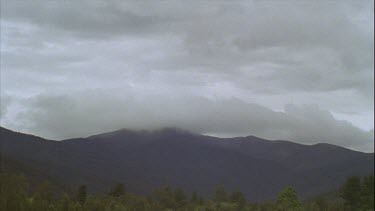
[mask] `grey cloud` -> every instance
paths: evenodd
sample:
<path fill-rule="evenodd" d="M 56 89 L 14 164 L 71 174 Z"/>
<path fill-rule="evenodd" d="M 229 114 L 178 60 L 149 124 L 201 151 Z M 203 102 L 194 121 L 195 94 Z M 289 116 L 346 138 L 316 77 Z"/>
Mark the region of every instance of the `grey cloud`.
<path fill-rule="evenodd" d="M 215 100 L 202 97 L 186 96 L 165 96 L 157 95 L 133 96 L 131 91 L 125 91 L 121 93 L 111 94 L 96 89 L 75 95 L 51 96 L 40 95 L 29 99 L 24 102 L 28 109 L 17 116 L 24 124 L 17 126 L 27 131 L 33 131 L 39 135 L 51 138 L 59 139 L 86 136 L 125 127 L 132 129 L 153 129 L 170 126 L 176 126 L 196 132 L 228 136 L 241 135 L 255 135 L 265 138 L 291 140 L 299 143 L 310 144 L 324 142 L 339 145 L 358 150 L 367 151 L 373 151 L 373 134 L 362 130 L 345 121 L 335 119 L 329 111 L 323 110 L 316 106 L 301 106 L 287 105 L 284 112 L 277 112 L 254 103 L 247 103 L 239 99 Z"/>
<path fill-rule="evenodd" d="M 278 66 L 274 74 L 264 76 L 260 83 L 276 80 L 271 91 L 283 92 L 300 90 L 309 91 L 327 91 L 352 88 L 367 96 L 373 96 L 371 74 L 373 67 L 373 45 L 372 32 L 363 29 L 362 25 L 354 17 L 358 16 L 353 8 L 363 10 L 366 17 L 373 14 L 364 8 L 370 3 L 365 1 L 357 4 L 350 1 L 339 4 L 323 1 L 298 3 L 294 2 L 278 3 L 254 1 L 255 2 L 221 3 L 193 4 L 188 6 L 174 2 L 166 3 L 147 4 L 115 1 L 83 1 L 78 3 L 68 2 L 61 3 L 53 2 L 26 2 L 10 1 L 4 3 L 4 12 L 3 19 L 9 22 L 14 21 L 18 23 L 33 23 L 41 31 L 29 39 L 38 39 L 39 33 L 52 35 L 61 44 L 59 37 L 64 36 L 65 32 L 72 35 L 67 38 L 86 43 L 89 35 L 103 40 L 118 39 L 134 34 L 145 38 L 154 40 L 161 36 L 162 48 L 175 44 L 175 49 L 160 52 L 166 56 L 152 61 L 138 61 L 143 67 L 146 62 L 153 68 L 164 70 L 204 71 L 213 74 L 225 74 L 242 79 L 246 75 L 250 80 L 254 70 L 246 67 L 255 67 L 265 62 Z M 40 63 L 40 59 L 27 60 L 11 62 L 20 65 Z M 249 83 L 245 80 L 235 81 L 246 88 Z M 169 42 L 170 37 L 175 37 L 182 42 Z M 252 91 L 257 91 L 260 85 L 255 83 L 257 87 L 247 87 Z M 13 59 L 5 57 L 5 65 Z M 79 45 L 71 45 L 71 49 L 79 48 Z M 117 39 L 106 36 L 117 35 Z M 98 71 L 93 70 L 91 74 L 96 75 Z M 27 50 L 22 55 L 30 55 Z M 365 17 L 365 23 L 371 23 Z M 53 48 L 45 51 L 53 52 Z M 99 49 L 98 54 L 104 54 Z M 17 55 L 19 59 L 25 56 Z M 46 37 L 53 43 L 53 39 Z M 38 57 L 43 58 L 44 54 Z M 92 57 L 92 53 L 87 53 Z"/>
<path fill-rule="evenodd" d="M 141 32 L 149 26 L 153 26 L 159 17 L 152 17 L 145 15 L 138 15 L 129 10 L 117 1 L 82 1 L 78 2 L 68 1 L 64 2 L 52 1 L 7 1 L 3 3 L 4 10 L 2 10 L 4 19 L 11 21 L 31 23 L 41 28 L 46 27 L 50 30 L 57 30 L 61 33 L 67 33 L 74 36 L 81 36 L 85 38 L 96 38 L 105 39 L 109 37 L 119 35 L 123 33 L 129 33 L 131 34 Z"/>
<path fill-rule="evenodd" d="M 0 120 L 6 115 L 8 108 L 12 102 L 12 100 L 10 96 L 6 95 L 4 96 L 2 96 L 0 102 Z"/>

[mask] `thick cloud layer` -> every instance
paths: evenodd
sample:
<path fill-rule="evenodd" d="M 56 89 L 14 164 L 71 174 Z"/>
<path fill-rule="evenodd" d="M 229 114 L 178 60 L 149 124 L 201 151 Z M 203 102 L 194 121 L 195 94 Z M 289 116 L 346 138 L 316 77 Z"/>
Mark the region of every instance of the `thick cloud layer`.
<path fill-rule="evenodd" d="M 72 96 L 61 95 L 57 96 L 47 96 L 41 95 L 23 101 L 24 107 L 29 108 L 17 115 L 17 119 L 22 120 L 15 122 L 13 126 L 17 128 L 23 128 L 27 131 L 36 132 L 50 138 L 64 137 L 69 138 L 86 136 L 121 128 L 140 129 L 156 129 L 171 126 L 186 128 L 194 132 L 222 136 L 254 135 L 271 139 L 284 139 L 306 144 L 325 142 L 344 146 L 350 148 L 367 151 L 372 148 L 372 134 L 361 130 L 348 122 L 336 120 L 328 111 L 322 110 L 317 106 L 302 106 L 286 105 L 283 112 L 277 112 L 259 105 L 245 102 L 239 99 L 234 98 L 223 100 L 211 99 L 193 96 L 137 95 L 128 91 L 114 94 L 92 90 Z"/>
<path fill-rule="evenodd" d="M 373 1 L 344 1 L 339 3 L 330 1 L 238 1 L 231 3 L 210 1 L 204 2 L 200 1 L 185 3 L 174 1 L 143 3 L 123 1 L 16 1 L 4 0 L 1 4 L 1 125 L 56 139 L 87 135 L 125 127 L 139 129 L 175 126 L 198 132 L 228 136 L 252 134 L 267 138 L 286 139 L 302 143 L 327 142 L 365 151 L 373 151 L 373 109 L 374 105 L 373 58 Z"/>

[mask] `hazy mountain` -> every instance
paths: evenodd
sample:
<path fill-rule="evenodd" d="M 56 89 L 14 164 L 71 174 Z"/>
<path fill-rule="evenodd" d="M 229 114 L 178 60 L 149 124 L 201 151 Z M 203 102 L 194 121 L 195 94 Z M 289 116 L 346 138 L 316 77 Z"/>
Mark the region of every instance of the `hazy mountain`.
<path fill-rule="evenodd" d="M 7 159 L 25 164 L 46 174 L 63 184 L 73 186 L 86 184 L 91 191 L 105 191 L 116 182 L 121 181 L 132 191 L 140 193 L 147 193 L 156 188 L 168 185 L 182 188 L 188 191 L 197 191 L 203 194 L 212 193 L 216 185 L 222 184 L 229 190 L 239 189 L 251 200 L 266 200 L 275 198 L 277 193 L 286 186 L 290 185 L 295 187 L 300 196 L 305 197 L 335 189 L 350 175 L 366 175 L 374 171 L 374 154 L 354 151 L 337 146 L 327 144 L 303 145 L 285 141 L 269 141 L 252 136 L 232 138 L 220 138 L 205 136 L 174 128 L 168 128 L 155 131 L 133 131 L 125 129 L 83 138 L 72 139 L 61 141 L 53 141 L 30 135 L 14 132 L 0 127 L 2 160 Z"/>

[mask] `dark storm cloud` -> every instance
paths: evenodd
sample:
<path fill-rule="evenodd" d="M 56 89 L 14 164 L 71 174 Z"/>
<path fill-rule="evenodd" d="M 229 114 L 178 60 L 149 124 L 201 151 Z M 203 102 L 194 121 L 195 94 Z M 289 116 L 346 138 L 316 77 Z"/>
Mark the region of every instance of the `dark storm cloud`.
<path fill-rule="evenodd" d="M 304 143 L 328 142 L 372 152 L 374 146 L 368 143 L 374 134 L 365 131 L 373 128 L 373 67 L 373 1 L 353 1 L 243 1 L 228 2 L 220 1 L 194 1 L 187 3 L 172 1 L 142 2 L 126 1 L 7 1 L 1 1 L 1 124 L 58 139 L 125 127 L 142 128 L 174 125 L 197 131 L 224 135 L 255 134 L 265 137 L 288 139 Z M 315 112 L 323 115 L 325 124 L 318 124 L 319 120 L 310 120 Z M 281 112 L 287 104 L 297 105 L 287 111 Z M 67 123 L 69 118 L 81 123 L 79 126 Z M 101 95 L 95 95 L 87 90 L 96 90 Z M 194 116 L 200 112 L 202 120 Z M 113 119 L 101 122 L 107 116 Z M 160 108 L 167 108 L 173 112 L 167 112 Z M 221 115 L 214 115 L 215 108 Z M 303 105 L 319 105 L 317 108 Z"/>

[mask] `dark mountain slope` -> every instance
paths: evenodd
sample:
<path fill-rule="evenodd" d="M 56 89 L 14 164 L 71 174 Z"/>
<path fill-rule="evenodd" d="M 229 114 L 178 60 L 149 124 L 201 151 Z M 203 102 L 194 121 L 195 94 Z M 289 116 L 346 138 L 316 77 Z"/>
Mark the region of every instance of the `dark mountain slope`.
<path fill-rule="evenodd" d="M 354 175 L 365 175 L 369 172 L 373 172 L 374 157 L 374 153 L 364 153 L 351 150 L 341 147 L 329 144 L 303 145 L 287 141 L 271 141 L 258 138 L 253 136 L 249 136 L 222 140 L 219 144 L 224 147 L 232 149 L 242 154 L 250 155 L 257 158 L 274 161 L 281 164 L 291 170 L 294 186 L 303 194 L 306 189 L 314 193 L 322 192 L 336 188 L 349 176 Z M 306 196 L 311 196 L 311 194 L 306 194 Z"/>
<path fill-rule="evenodd" d="M 3 155 L 0 155 L 1 159 L 1 167 L 2 165 L 1 173 L 8 175 L 22 175 L 26 177 L 28 182 L 28 191 L 34 191 L 43 183 L 47 181 L 50 186 L 49 187 L 57 194 L 70 191 L 68 187 L 64 185 L 57 181 L 47 173 L 41 170 L 35 165 L 26 164 L 21 162 L 12 160 Z"/>
<path fill-rule="evenodd" d="M 339 186 L 348 175 L 363 175 L 373 172 L 373 155 L 354 151 L 330 145 L 319 145 L 307 146 L 284 141 L 270 141 L 252 137 L 224 139 L 194 134 L 189 132 L 173 128 L 156 131 L 139 131 L 121 130 L 84 138 L 61 141 L 52 141 L 29 135 L 22 134 L 1 128 L 1 152 L 11 159 L 38 166 L 38 168 L 67 185 L 87 184 L 94 191 L 105 191 L 117 181 L 123 181 L 130 190 L 141 193 L 147 193 L 153 189 L 168 185 L 180 187 L 188 191 L 195 190 L 204 194 L 211 193 L 217 184 L 222 184 L 229 189 L 241 189 L 250 200 L 265 200 L 274 198 L 281 189 L 288 185 L 294 185 L 301 196 L 307 196 L 331 190 Z"/>

